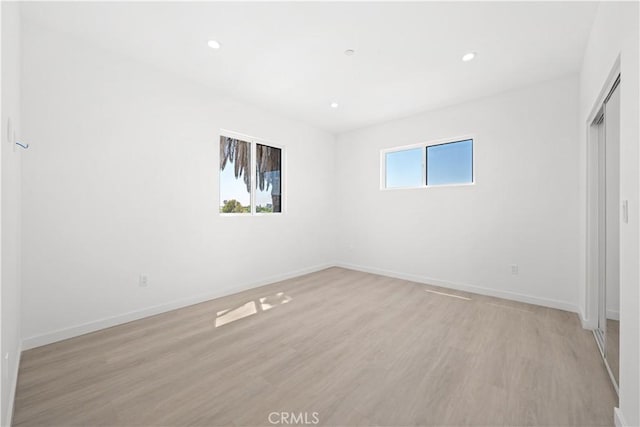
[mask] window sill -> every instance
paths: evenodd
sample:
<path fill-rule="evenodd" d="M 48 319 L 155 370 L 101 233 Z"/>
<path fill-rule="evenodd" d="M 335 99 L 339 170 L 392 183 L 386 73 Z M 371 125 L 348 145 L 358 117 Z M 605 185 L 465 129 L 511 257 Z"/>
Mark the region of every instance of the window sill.
<path fill-rule="evenodd" d="M 282 216 L 285 214 L 282 212 L 278 213 L 257 213 L 253 214 L 249 213 L 218 213 L 218 216 L 223 217 L 261 217 L 278 216 Z"/>
<path fill-rule="evenodd" d="M 423 190 L 441 188 L 464 187 L 472 187 L 476 185 L 476 181 L 471 183 L 451 184 L 430 185 L 426 186 L 408 187 L 380 188 L 381 191 L 387 191 L 408 190 Z"/>

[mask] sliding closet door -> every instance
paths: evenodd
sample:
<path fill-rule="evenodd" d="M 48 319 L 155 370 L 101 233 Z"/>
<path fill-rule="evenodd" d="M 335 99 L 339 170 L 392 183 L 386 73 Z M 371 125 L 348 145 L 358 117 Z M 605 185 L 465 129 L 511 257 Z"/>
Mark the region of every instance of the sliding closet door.
<path fill-rule="evenodd" d="M 597 292 L 598 310 L 598 326 L 596 330 L 596 338 L 604 356 L 606 351 L 605 347 L 606 335 L 606 262 L 606 246 L 607 237 L 606 230 L 607 217 L 606 202 L 606 156 L 605 125 L 604 114 L 596 121 L 597 131 L 597 180 L 598 184 L 597 189 L 597 204 L 598 208 L 597 215 L 598 220 L 597 224 L 598 238 L 598 288 Z"/>
<path fill-rule="evenodd" d="M 606 176 L 606 298 L 606 305 L 605 309 L 606 323 L 605 357 L 615 380 L 618 384 L 619 358 L 619 309 L 620 299 L 619 295 L 620 283 L 620 90 L 618 86 L 605 103 Z"/>

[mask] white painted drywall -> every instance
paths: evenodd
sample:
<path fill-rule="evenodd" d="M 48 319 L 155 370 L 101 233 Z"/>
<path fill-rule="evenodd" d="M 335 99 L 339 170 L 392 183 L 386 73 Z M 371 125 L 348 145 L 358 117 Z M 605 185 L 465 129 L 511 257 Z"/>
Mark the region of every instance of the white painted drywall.
<path fill-rule="evenodd" d="M 332 167 L 335 141 L 333 135 L 237 102 L 161 70 L 25 21 L 23 25 L 23 121 L 26 140 L 33 144 L 23 163 L 23 281 L 24 285 L 23 330 L 26 348 L 180 305 L 233 292 L 258 283 L 330 264 L 333 256 L 333 223 L 331 207 L 335 202 Z M 218 213 L 218 145 L 220 127 L 273 141 L 286 147 L 286 215 L 267 217 L 221 217 Z M 149 275 L 148 287 L 138 287 L 139 274 Z"/>
<path fill-rule="evenodd" d="M 629 222 L 620 224 L 620 411 L 629 426 L 640 426 L 640 286 L 640 220 L 640 175 L 638 169 L 640 158 L 639 142 L 640 138 L 640 91 L 639 52 L 640 48 L 639 7 L 638 2 L 601 2 L 599 7 L 586 48 L 580 76 L 580 138 L 581 182 L 585 182 L 586 162 L 587 120 L 608 78 L 619 57 L 621 70 L 620 101 L 620 198 L 629 202 Z M 580 308 L 586 311 L 584 286 L 580 285 Z M 586 190 L 584 184 L 580 188 L 581 205 L 586 205 Z M 584 215 L 581 219 L 581 229 L 586 230 Z M 580 246 L 584 248 L 584 237 Z M 580 262 L 584 268 L 584 260 Z"/>
<path fill-rule="evenodd" d="M 425 113 L 340 135 L 336 147 L 337 176 L 341 186 L 338 208 L 340 221 L 338 261 L 343 265 L 562 308 L 576 311 L 578 278 L 578 211 L 577 106 L 578 86 L 577 75 L 509 92 L 446 109 Z M 474 134 L 476 185 L 404 190 L 380 190 L 380 149 L 454 137 Z M 511 264 L 519 265 L 519 275 L 512 275 Z"/>
<path fill-rule="evenodd" d="M 1 85 L 2 111 L 1 118 L 2 122 L 0 139 L 1 173 L 1 287 L 0 293 L 1 305 L 1 343 L 2 371 L 0 412 L 2 426 L 8 425 L 11 419 L 13 398 L 16 384 L 21 339 L 20 316 L 21 273 L 20 269 L 21 221 L 21 157 L 24 153 L 19 149 L 15 150 L 8 137 L 7 120 L 11 119 L 13 131 L 19 139 L 21 135 L 20 98 L 20 17 L 19 4 L 15 2 L 2 2 L 2 74 Z"/>
<path fill-rule="evenodd" d="M 335 132 L 354 129 L 377 122 L 447 105 L 571 73 L 579 67 L 585 42 L 597 5 L 593 2 L 565 2 L 542 1 L 514 2 L 453 2 L 449 1 L 405 2 L 191 2 L 58 2 L 26 2 L 23 9 L 26 16 L 63 31 L 73 33 L 93 42 L 150 62 L 188 78 L 220 88 L 227 86 L 230 94 L 253 104 L 296 117 Z M 207 38 L 216 36 L 223 46 L 216 58 L 224 57 L 232 66 L 219 66 L 205 45 Z M 462 66 L 459 58 L 470 49 L 478 51 L 478 60 Z M 356 55 L 349 59 L 341 55 L 348 48 L 355 49 Z M 340 104 L 339 112 L 327 107 L 334 100 Z M 454 21 L 455 36 L 450 34 Z"/>

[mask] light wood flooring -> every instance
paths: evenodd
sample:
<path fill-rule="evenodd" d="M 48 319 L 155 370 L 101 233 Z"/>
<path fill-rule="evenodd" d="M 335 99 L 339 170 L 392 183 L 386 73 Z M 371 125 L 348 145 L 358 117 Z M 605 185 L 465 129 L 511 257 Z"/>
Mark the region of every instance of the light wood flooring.
<path fill-rule="evenodd" d="M 318 412 L 319 425 L 352 426 L 466 425 L 483 426 L 611 426 L 616 397 L 591 332 L 582 329 L 576 314 L 471 294 L 339 268 L 329 269 L 23 352 L 20 369 L 13 425 L 210 426 L 246 426 L 269 425 L 270 412 L 309 413 Z"/>

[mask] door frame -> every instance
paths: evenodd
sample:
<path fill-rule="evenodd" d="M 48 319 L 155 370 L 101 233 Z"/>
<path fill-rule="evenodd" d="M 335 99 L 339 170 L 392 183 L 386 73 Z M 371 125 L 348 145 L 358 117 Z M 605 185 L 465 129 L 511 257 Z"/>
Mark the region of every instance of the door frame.
<path fill-rule="evenodd" d="M 599 139 L 597 121 L 602 112 L 605 103 L 616 88 L 620 85 L 621 77 L 620 57 L 618 56 L 614 65 L 605 82 L 595 103 L 586 121 L 586 194 L 586 220 L 585 287 L 585 310 L 583 322 L 583 327 L 592 330 L 600 352 L 616 392 L 619 392 L 618 385 L 605 357 L 605 345 L 606 337 L 602 337 L 598 330 L 599 281 L 602 273 L 601 260 L 603 249 L 600 244 L 599 235 L 599 228 L 600 216 L 598 211 L 599 207 L 599 184 L 598 161 L 600 157 L 599 148 L 597 143 Z"/>
<path fill-rule="evenodd" d="M 600 269 L 598 265 L 600 248 L 598 240 L 598 162 L 598 148 L 596 143 L 598 139 L 598 129 L 593 123 L 599 115 L 605 101 L 613 89 L 620 75 L 620 58 L 618 57 L 602 88 L 600 93 L 585 123 L 586 131 L 586 208 L 586 220 L 585 287 L 585 311 L 583 321 L 583 326 L 588 329 L 595 330 L 598 325 L 598 280 Z"/>

